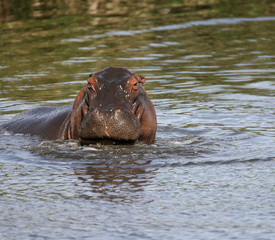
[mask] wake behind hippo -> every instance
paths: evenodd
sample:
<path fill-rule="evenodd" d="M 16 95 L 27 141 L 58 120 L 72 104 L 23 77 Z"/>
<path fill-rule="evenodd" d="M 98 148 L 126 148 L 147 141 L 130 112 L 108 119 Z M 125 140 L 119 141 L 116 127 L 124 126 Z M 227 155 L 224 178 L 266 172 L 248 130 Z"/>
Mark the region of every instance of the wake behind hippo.
<path fill-rule="evenodd" d="M 20 133 L 34 135 L 39 135 L 45 138 L 52 139 L 60 139 L 65 140 L 70 139 L 79 140 L 81 144 L 87 144 L 101 141 L 105 141 L 133 142 L 137 141 L 149 144 L 154 141 L 157 128 L 157 123 L 155 110 L 153 105 L 143 87 L 145 80 L 143 76 L 137 75 L 124 68 L 114 67 L 108 67 L 98 72 L 91 74 L 86 86 L 82 88 L 76 97 L 73 106 L 53 107 L 41 107 L 26 111 L 18 115 L 13 120 L 2 125 L 7 130 L 16 133 Z"/>

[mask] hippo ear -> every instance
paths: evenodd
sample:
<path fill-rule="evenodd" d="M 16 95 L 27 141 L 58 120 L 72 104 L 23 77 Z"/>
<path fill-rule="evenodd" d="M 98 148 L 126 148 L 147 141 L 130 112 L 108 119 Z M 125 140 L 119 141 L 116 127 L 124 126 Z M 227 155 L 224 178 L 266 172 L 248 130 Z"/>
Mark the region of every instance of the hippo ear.
<path fill-rule="evenodd" d="M 145 82 L 145 77 L 140 75 L 136 75 L 138 82 L 142 83 L 143 85 Z"/>

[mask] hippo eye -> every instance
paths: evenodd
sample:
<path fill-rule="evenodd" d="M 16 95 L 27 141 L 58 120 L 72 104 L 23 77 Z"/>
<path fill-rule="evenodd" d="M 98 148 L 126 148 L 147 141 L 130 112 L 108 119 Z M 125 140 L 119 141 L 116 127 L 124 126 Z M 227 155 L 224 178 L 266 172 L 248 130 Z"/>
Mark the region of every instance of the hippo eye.
<path fill-rule="evenodd" d="M 136 90 L 134 91 L 138 90 L 139 86 L 139 83 L 137 82 L 136 81 L 133 85 L 133 90 Z"/>
<path fill-rule="evenodd" d="M 91 89 L 95 92 L 96 91 L 94 86 L 90 83 L 88 81 L 88 86 L 86 86 L 90 89 Z"/>
<path fill-rule="evenodd" d="M 88 89 L 93 89 L 91 90 L 96 91 L 96 89 L 95 89 L 97 85 L 97 81 L 92 77 L 87 80 L 88 84 L 87 85 Z"/>
<path fill-rule="evenodd" d="M 139 89 L 139 83 L 136 78 L 130 78 L 127 83 L 128 85 L 129 90 L 132 91 L 138 91 Z"/>
<path fill-rule="evenodd" d="M 94 88 L 89 82 L 87 85 L 88 89 L 90 89 L 94 90 Z"/>

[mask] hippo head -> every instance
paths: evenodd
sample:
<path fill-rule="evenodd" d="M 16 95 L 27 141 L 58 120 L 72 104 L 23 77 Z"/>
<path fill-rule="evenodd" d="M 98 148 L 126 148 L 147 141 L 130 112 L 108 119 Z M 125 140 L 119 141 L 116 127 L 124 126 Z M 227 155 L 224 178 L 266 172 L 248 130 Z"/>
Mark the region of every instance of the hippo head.
<path fill-rule="evenodd" d="M 70 118 L 70 125 L 68 129 L 67 138 L 79 139 L 82 144 L 86 144 L 100 141 L 123 142 L 134 142 L 138 140 L 145 143 L 153 143 L 156 131 L 156 116 L 154 108 L 142 85 L 145 81 L 144 77 L 135 74 L 123 68 L 113 67 L 109 67 L 98 72 L 91 74 L 87 84 L 80 92 L 75 100 Z"/>

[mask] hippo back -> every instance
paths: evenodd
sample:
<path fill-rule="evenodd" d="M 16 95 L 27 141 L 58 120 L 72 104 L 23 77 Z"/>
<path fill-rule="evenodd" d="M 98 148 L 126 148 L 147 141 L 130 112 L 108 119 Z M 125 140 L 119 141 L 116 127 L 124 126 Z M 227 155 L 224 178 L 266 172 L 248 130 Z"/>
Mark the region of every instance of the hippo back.
<path fill-rule="evenodd" d="M 64 121 L 68 116 L 71 112 L 72 106 L 64 106 L 60 107 L 41 107 L 33 109 L 23 112 L 15 117 L 14 119 L 0 126 L 7 130 L 16 133 L 28 134 L 33 135 L 39 135 L 45 138 L 51 139 L 55 139 L 58 137 L 59 131 Z"/>

